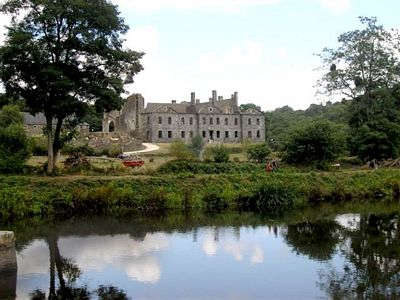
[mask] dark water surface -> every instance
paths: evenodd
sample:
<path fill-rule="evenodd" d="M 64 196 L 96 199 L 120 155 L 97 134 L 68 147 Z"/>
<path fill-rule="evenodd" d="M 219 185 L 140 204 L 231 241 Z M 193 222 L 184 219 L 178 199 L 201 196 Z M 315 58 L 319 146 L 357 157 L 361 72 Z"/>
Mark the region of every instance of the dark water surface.
<path fill-rule="evenodd" d="M 400 233 L 398 213 L 350 213 L 332 214 L 323 217 L 304 214 L 275 219 L 247 214 L 172 216 L 127 220 L 105 219 L 75 220 L 49 225 L 4 226 L 0 228 L 16 230 L 18 236 L 16 252 L 0 252 L 0 297 L 13 299 L 16 292 L 17 299 L 43 299 L 56 295 L 61 299 L 258 299 L 317 299 L 368 298 L 383 299 L 400 297 Z M 13 272 L 1 266 L 7 260 L 12 261 L 16 254 L 17 269 Z"/>

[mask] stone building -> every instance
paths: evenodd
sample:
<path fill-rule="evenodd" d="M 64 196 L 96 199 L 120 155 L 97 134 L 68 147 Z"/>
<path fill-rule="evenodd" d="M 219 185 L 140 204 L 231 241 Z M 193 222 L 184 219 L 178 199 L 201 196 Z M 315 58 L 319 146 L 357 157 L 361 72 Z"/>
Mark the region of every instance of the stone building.
<path fill-rule="evenodd" d="M 23 119 L 25 131 L 26 131 L 28 135 L 33 136 L 38 136 L 43 135 L 43 130 L 46 126 L 46 119 L 43 113 L 38 113 L 34 115 L 31 114 L 26 112 L 23 112 Z M 76 129 L 77 129 L 80 134 L 85 136 L 89 134 L 89 124 L 85 123 L 83 123 L 78 125 Z M 57 126 L 56 125 L 56 120 L 53 120 L 53 127 Z"/>
<path fill-rule="evenodd" d="M 262 112 L 254 109 L 250 109 L 242 111 L 238 105 L 238 94 L 236 91 L 228 100 L 222 97 L 217 95 L 217 91 L 213 91 L 212 96 L 208 102 L 200 102 L 192 92 L 190 101 L 185 101 L 178 103 L 174 100 L 170 103 L 148 103 L 146 108 L 144 98 L 139 94 L 135 94 L 129 97 L 121 111 L 114 111 L 104 115 L 103 124 L 103 132 L 125 132 L 149 142 L 172 142 L 178 140 L 189 142 L 193 136 L 199 135 L 209 142 L 236 143 L 240 142 L 245 139 L 261 142 L 265 140 L 265 119 Z"/>

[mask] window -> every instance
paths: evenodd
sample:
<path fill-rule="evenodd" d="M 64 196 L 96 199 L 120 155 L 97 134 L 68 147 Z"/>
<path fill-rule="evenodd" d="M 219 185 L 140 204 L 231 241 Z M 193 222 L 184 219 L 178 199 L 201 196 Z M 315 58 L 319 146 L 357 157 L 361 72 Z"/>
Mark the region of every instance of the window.
<path fill-rule="evenodd" d="M 220 131 L 217 131 L 217 137 L 219 140 L 220 136 Z"/>
<path fill-rule="evenodd" d="M 193 118 L 191 117 L 189 121 L 190 125 L 193 125 Z"/>
<path fill-rule="evenodd" d="M 161 124 L 162 124 L 162 117 L 159 117 L 158 119 L 158 123 Z"/>
<path fill-rule="evenodd" d="M 193 131 L 190 131 L 190 138 L 193 138 Z"/>
<path fill-rule="evenodd" d="M 150 117 L 148 115 L 147 120 L 147 124 L 150 124 Z"/>
<path fill-rule="evenodd" d="M 252 121 L 250 117 L 248 120 L 248 125 L 251 125 L 252 123 Z"/>
<path fill-rule="evenodd" d="M 162 131 L 159 131 L 158 134 L 158 136 L 160 139 L 163 138 L 163 134 Z"/>
<path fill-rule="evenodd" d="M 202 134 L 203 138 L 206 138 L 206 131 L 203 131 Z"/>
<path fill-rule="evenodd" d="M 185 118 L 183 116 L 181 119 L 181 123 L 184 124 L 185 124 Z"/>
<path fill-rule="evenodd" d="M 168 124 L 171 125 L 172 123 L 172 118 L 170 117 L 168 117 Z"/>
<path fill-rule="evenodd" d="M 172 137 L 172 131 L 168 131 L 168 138 L 171 139 Z"/>
<path fill-rule="evenodd" d="M 209 131 L 209 136 L 212 141 L 214 138 L 214 131 L 212 130 Z"/>
<path fill-rule="evenodd" d="M 257 138 L 260 138 L 260 130 L 258 130 L 257 133 Z"/>
<path fill-rule="evenodd" d="M 228 125 L 229 123 L 229 122 L 228 118 L 225 118 L 225 125 Z"/>
<path fill-rule="evenodd" d="M 220 118 L 217 118 L 216 120 L 216 124 L 219 125 L 220 125 Z"/>
<path fill-rule="evenodd" d="M 235 138 L 238 138 L 238 131 L 235 131 Z"/>
<path fill-rule="evenodd" d="M 250 131 L 248 131 L 248 138 L 252 138 L 252 132 Z"/>
<path fill-rule="evenodd" d="M 225 131 L 225 138 L 229 138 L 229 131 Z"/>
<path fill-rule="evenodd" d="M 185 131 L 181 131 L 181 138 L 183 138 L 184 139 L 186 135 L 185 136 Z"/>
<path fill-rule="evenodd" d="M 235 125 L 236 127 L 238 124 L 238 119 L 236 117 L 234 121 Z"/>
<path fill-rule="evenodd" d="M 147 140 L 150 140 L 150 131 L 148 131 L 146 132 Z"/>
<path fill-rule="evenodd" d="M 260 119 L 258 117 L 257 121 L 257 125 L 260 125 Z"/>
<path fill-rule="evenodd" d="M 213 125 L 213 118 L 210 118 L 210 125 Z"/>
<path fill-rule="evenodd" d="M 203 125 L 206 125 L 206 119 L 207 118 L 203 117 Z"/>

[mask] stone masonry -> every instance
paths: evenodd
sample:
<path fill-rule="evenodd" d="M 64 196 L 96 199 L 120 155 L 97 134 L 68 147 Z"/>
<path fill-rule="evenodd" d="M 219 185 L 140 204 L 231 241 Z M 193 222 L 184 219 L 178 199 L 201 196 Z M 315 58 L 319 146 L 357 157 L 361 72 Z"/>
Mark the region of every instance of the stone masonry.
<path fill-rule="evenodd" d="M 223 99 L 223 97 L 218 97 L 217 92 L 213 90 L 212 95 L 208 102 L 201 102 L 195 97 L 195 93 L 191 93 L 190 101 L 185 101 L 178 103 L 174 100 L 170 103 L 148 103 L 146 108 L 144 98 L 139 94 L 135 94 L 129 97 L 121 111 L 114 111 L 104 115 L 103 124 L 103 132 L 125 132 L 149 142 L 163 142 L 167 143 L 179 140 L 189 143 L 192 137 L 199 135 L 209 142 L 232 143 L 238 143 L 246 139 L 260 142 L 265 140 L 265 121 L 263 113 L 254 109 L 250 109 L 243 111 L 238 107 L 238 93 L 236 92 L 228 99 Z"/>

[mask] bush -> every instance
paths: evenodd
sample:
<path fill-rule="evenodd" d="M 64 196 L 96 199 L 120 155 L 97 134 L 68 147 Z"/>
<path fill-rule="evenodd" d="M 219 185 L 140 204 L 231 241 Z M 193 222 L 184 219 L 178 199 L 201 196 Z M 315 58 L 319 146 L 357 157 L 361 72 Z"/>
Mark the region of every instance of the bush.
<path fill-rule="evenodd" d="M 179 160 L 190 160 L 194 158 L 194 154 L 190 150 L 182 141 L 176 141 L 172 143 L 170 147 L 170 155 L 174 157 Z"/>
<path fill-rule="evenodd" d="M 220 191 L 215 190 L 211 189 L 213 190 L 208 190 L 204 196 L 203 195 L 203 200 L 205 204 L 206 211 L 211 212 L 219 212 L 228 208 L 229 206 L 228 202 L 226 200 L 222 195 Z"/>
<path fill-rule="evenodd" d="M 291 132 L 290 136 L 285 148 L 284 160 L 291 164 L 315 165 L 317 167 L 323 167 L 328 163 L 332 162 L 342 154 L 344 150 L 345 140 L 345 136 L 343 128 L 328 121 L 322 120 L 318 120 L 307 123 L 303 126 Z"/>
<path fill-rule="evenodd" d="M 175 174 L 180 173 L 207 174 L 226 174 L 259 172 L 263 170 L 263 166 L 257 164 L 249 163 L 242 163 L 240 164 L 227 162 L 227 163 L 204 162 L 196 161 L 182 161 L 174 160 L 164 164 L 158 169 L 158 173 L 167 174 L 171 173 Z"/>
<path fill-rule="evenodd" d="M 99 154 L 95 149 L 91 147 L 87 144 L 83 145 L 78 145 L 68 144 L 64 146 L 62 150 L 62 153 L 68 155 L 72 155 L 76 153 L 81 153 L 82 155 L 89 156 L 96 156 Z"/>
<path fill-rule="evenodd" d="M 272 213 L 285 210 L 290 209 L 294 206 L 295 198 L 295 193 L 290 189 L 286 187 L 281 184 L 275 183 L 267 183 L 260 186 L 252 198 L 253 198 L 257 208 L 260 212 L 268 212 Z"/>
<path fill-rule="evenodd" d="M 22 124 L 22 118 L 16 106 L 4 106 L 2 111 L 0 113 L 0 172 L 9 173 L 21 172 L 26 162 L 30 155 L 30 143 Z"/>
<path fill-rule="evenodd" d="M 219 146 L 212 147 L 210 151 L 214 162 L 219 163 L 227 163 L 229 160 L 229 153 L 227 148 L 223 145 L 217 145 Z"/>
<path fill-rule="evenodd" d="M 189 148 L 194 154 L 197 158 L 201 159 L 205 144 L 203 139 L 200 135 L 196 135 L 198 136 L 193 137 L 190 144 Z"/>
<path fill-rule="evenodd" d="M 249 146 L 247 149 L 247 154 L 248 158 L 250 161 L 254 161 L 259 163 L 263 163 L 266 162 L 267 159 L 271 152 L 267 144 L 265 143 L 261 144 L 260 144 Z"/>
<path fill-rule="evenodd" d="M 47 156 L 48 152 L 47 145 L 47 141 L 45 137 L 43 136 L 39 136 L 41 137 L 31 137 L 30 140 L 30 144 L 32 155 L 37 156 Z"/>
<path fill-rule="evenodd" d="M 111 147 L 108 152 L 108 156 L 113 158 L 117 158 L 118 157 L 123 153 L 122 148 L 120 145 L 115 145 L 111 146 Z"/>

